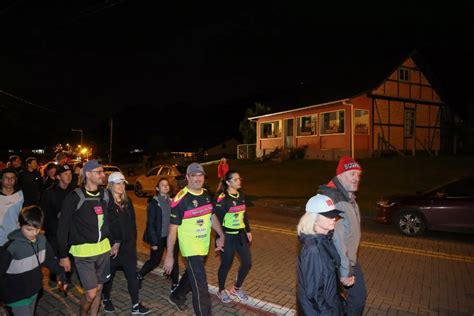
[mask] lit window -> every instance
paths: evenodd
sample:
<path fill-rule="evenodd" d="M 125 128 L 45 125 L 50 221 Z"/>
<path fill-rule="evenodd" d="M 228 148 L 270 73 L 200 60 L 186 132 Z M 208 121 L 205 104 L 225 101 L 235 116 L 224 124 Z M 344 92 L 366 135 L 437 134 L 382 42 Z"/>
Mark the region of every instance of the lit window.
<path fill-rule="evenodd" d="M 297 120 L 297 124 L 298 128 L 297 132 L 297 136 L 305 136 L 316 135 L 317 128 L 316 130 L 317 115 L 309 115 L 311 116 L 306 116 L 298 117 Z"/>
<path fill-rule="evenodd" d="M 354 130 L 355 134 L 366 135 L 370 134 L 369 133 L 369 111 L 367 110 L 357 110 L 357 108 L 354 112 Z"/>
<path fill-rule="evenodd" d="M 344 133 L 344 109 L 339 111 L 329 112 L 320 114 L 321 118 L 320 119 L 320 134 L 340 134 Z"/>
<path fill-rule="evenodd" d="M 272 122 L 265 122 L 260 124 L 261 126 L 261 138 L 274 138 L 281 137 L 281 126 L 280 121 L 274 121 Z"/>

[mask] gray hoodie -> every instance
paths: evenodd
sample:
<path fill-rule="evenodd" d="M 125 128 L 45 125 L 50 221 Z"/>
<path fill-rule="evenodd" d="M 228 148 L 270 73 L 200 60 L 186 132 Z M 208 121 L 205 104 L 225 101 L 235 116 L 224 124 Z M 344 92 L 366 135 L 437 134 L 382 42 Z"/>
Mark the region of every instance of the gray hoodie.
<path fill-rule="evenodd" d="M 343 212 L 341 215 L 341 219 L 337 221 L 334 232 L 333 240 L 341 260 L 340 271 L 340 277 L 348 277 L 353 275 L 352 267 L 356 265 L 359 245 L 361 236 L 360 214 L 354 193 L 351 198 L 348 193 L 339 181 L 337 177 L 335 177 L 326 185 L 321 185 L 319 189 L 319 193 L 330 197 L 334 202 L 337 209 Z"/>

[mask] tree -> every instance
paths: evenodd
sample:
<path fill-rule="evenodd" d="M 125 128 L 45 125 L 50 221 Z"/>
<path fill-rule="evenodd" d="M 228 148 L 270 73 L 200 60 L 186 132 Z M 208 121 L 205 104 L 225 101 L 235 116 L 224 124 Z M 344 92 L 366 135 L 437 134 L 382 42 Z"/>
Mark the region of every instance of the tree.
<path fill-rule="evenodd" d="M 239 126 L 239 130 L 243 138 L 243 143 L 255 143 L 256 139 L 256 123 L 252 121 L 248 120 L 248 118 L 265 114 L 272 112 L 270 107 L 258 102 L 254 102 L 254 108 L 247 108 L 244 119 L 240 122 Z"/>

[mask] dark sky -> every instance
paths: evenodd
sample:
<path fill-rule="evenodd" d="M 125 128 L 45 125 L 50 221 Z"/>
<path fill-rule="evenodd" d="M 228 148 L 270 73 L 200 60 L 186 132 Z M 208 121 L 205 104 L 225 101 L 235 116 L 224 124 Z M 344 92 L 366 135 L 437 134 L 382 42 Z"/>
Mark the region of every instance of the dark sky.
<path fill-rule="evenodd" d="M 70 128 L 84 129 L 85 140 L 94 139 L 97 144 L 106 144 L 108 137 L 108 118 L 114 117 L 116 146 L 145 146 L 154 134 L 162 142 L 172 143 L 172 147 L 195 147 L 232 136 L 238 136 L 238 124 L 247 108 L 255 102 L 273 103 L 297 96 L 303 87 L 323 96 L 327 86 L 334 87 L 339 83 L 369 80 L 363 75 L 375 69 L 386 71 L 394 66 L 390 62 L 415 49 L 420 52 L 431 67 L 452 107 L 465 118 L 468 104 L 474 104 L 471 94 L 474 48 L 473 5 L 466 2 L 436 4 L 393 1 L 394 5 L 378 2 L 377 7 L 358 4 L 347 5 L 336 1 L 334 5 L 322 5 L 315 1 L 308 2 L 290 1 L 283 5 L 272 2 L 245 7 L 241 2 L 223 2 L 213 5 L 130 0 L 86 1 L 10 1 L 3 2 L 0 12 L 0 39 L 2 46 L 0 57 L 0 89 L 27 100 L 33 105 L 0 94 L 1 132 L 12 136 L 5 138 L 4 146 L 28 147 L 49 145 L 61 141 L 78 142 L 79 133 L 71 133 Z"/>

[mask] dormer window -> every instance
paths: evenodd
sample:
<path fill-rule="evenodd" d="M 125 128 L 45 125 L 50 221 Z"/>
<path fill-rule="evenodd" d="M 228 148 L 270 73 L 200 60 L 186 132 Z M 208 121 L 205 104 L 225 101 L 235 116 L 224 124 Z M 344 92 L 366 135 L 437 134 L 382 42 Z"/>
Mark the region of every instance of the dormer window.
<path fill-rule="evenodd" d="M 409 69 L 403 68 L 399 68 L 399 81 L 401 81 L 408 82 L 409 80 Z"/>

